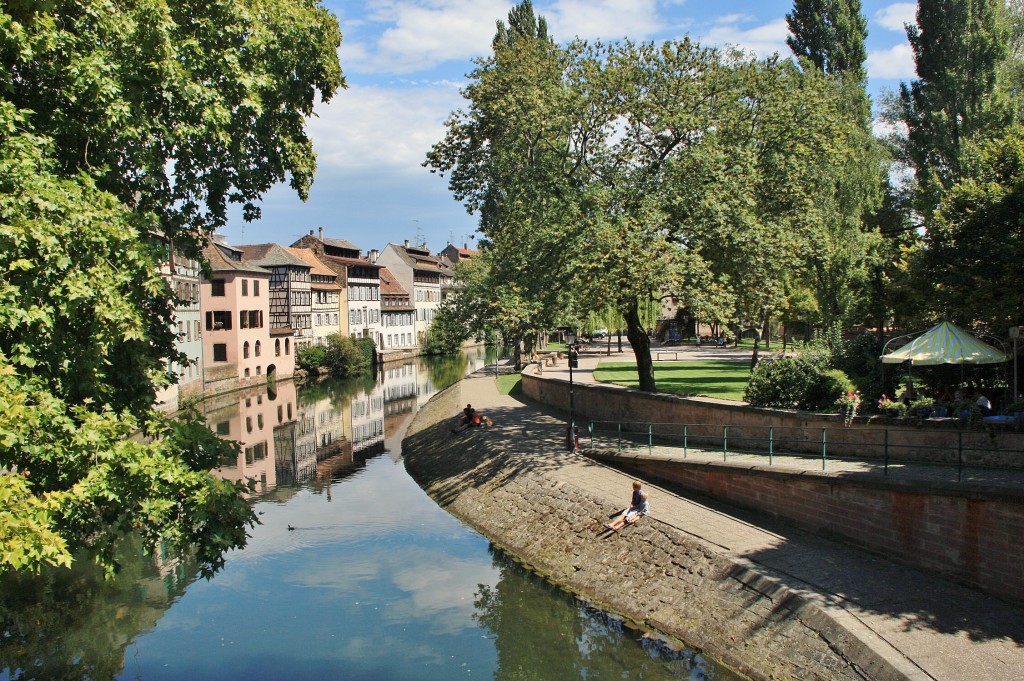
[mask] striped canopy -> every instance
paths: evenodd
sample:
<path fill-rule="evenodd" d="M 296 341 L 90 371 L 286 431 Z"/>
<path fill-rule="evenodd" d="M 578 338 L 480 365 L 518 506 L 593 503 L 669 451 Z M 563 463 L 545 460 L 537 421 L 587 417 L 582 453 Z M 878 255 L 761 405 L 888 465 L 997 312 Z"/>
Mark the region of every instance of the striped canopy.
<path fill-rule="evenodd" d="M 881 362 L 889 364 L 898 364 L 908 361 L 915 366 L 930 366 L 942 364 L 990 364 L 1008 361 L 1007 354 L 980 340 L 965 330 L 945 321 L 928 330 L 911 342 L 891 353 L 881 356 Z"/>

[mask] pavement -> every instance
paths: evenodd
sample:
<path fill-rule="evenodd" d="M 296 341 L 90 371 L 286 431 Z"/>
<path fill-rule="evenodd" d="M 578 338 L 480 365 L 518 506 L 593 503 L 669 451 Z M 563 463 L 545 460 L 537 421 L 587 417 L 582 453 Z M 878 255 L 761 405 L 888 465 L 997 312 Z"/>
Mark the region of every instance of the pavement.
<path fill-rule="evenodd" d="M 888 561 L 882 557 L 830 541 L 782 522 L 680 489 L 672 489 L 644 482 L 651 496 L 652 517 L 709 544 L 741 566 L 767 576 L 819 605 L 836 621 L 908 679 L 953 681 L 973 679 L 1024 680 L 1024 610 L 937 576 Z M 495 420 L 495 426 L 485 430 L 488 439 L 526 464 L 544 469 L 548 476 L 589 492 L 613 508 L 628 503 L 632 476 L 564 449 L 566 415 L 521 398 L 499 394 L 493 376 L 477 373 L 461 382 L 461 399 Z M 600 361 L 630 361 L 633 353 L 618 354 L 614 342 L 611 355 L 585 348 L 573 381 L 593 382 L 593 370 Z M 689 357 L 749 360 L 749 350 L 694 348 Z M 562 360 L 557 367 L 544 367 L 543 378 L 568 378 L 568 369 Z M 842 461 L 830 460 L 830 468 L 841 465 Z M 786 466 L 786 462 L 776 457 L 775 465 Z M 685 346 L 671 349 L 685 354 Z M 900 474 L 914 476 L 911 468 Z M 933 469 L 922 466 L 922 475 Z"/>

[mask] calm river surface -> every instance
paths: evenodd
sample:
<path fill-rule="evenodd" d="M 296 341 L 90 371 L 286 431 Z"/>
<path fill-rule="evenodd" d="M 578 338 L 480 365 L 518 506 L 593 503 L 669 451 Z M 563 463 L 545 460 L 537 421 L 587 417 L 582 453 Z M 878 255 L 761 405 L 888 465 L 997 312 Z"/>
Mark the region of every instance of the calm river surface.
<path fill-rule="evenodd" d="M 194 566 L 163 557 L 141 559 L 135 546 L 125 546 L 123 575 L 109 583 L 88 567 L 4 580 L 0 597 L 4 629 L 0 644 L 0 679 L 246 679 L 386 681 L 471 679 L 526 680 L 611 679 L 736 679 L 690 651 L 673 652 L 530 575 L 490 545 L 487 540 L 439 508 L 408 476 L 401 461 L 400 439 L 419 405 L 440 389 L 487 361 L 481 353 L 453 361 L 390 365 L 375 382 L 329 382 L 297 388 L 286 382 L 272 392 L 239 393 L 207 406 L 209 425 L 243 445 L 237 460 L 223 462 L 222 474 L 229 478 L 256 477 L 260 489 L 252 501 L 260 520 L 244 550 L 230 553 L 226 567 L 209 581 L 197 579 Z"/>

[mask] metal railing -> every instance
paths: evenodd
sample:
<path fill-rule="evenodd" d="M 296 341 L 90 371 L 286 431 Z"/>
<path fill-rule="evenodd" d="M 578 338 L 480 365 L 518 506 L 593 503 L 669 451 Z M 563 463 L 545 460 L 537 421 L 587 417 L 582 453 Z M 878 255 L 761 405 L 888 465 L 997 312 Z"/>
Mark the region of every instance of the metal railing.
<path fill-rule="evenodd" d="M 888 477 L 892 465 L 956 468 L 956 479 L 962 482 L 966 468 L 1005 471 L 1024 483 L 1024 450 L 991 445 L 995 441 L 982 432 L 947 429 L 927 432 L 911 428 L 866 428 L 721 424 L 589 421 L 585 437 L 589 437 L 591 449 L 613 448 L 620 453 L 647 450 L 648 454 L 660 453 L 685 459 L 711 460 L 720 457 L 724 462 L 743 456 L 773 466 L 779 457 L 786 457 L 786 465 L 792 467 L 795 460 L 805 470 L 820 463 L 820 470 L 827 471 L 832 460 L 836 462 L 834 468 L 849 469 L 851 463 L 881 468 L 884 475 Z"/>

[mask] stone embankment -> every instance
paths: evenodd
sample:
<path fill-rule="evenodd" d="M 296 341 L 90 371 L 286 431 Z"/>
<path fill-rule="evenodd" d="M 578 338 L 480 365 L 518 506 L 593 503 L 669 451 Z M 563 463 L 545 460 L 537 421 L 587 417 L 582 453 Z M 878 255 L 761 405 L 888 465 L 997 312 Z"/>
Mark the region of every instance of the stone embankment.
<path fill-rule="evenodd" d="M 613 509 L 608 499 L 592 494 L 594 476 L 616 475 L 612 483 L 628 500 L 628 477 L 569 453 L 559 453 L 557 429 L 545 429 L 533 421 L 514 423 L 513 411 L 493 412 L 500 424 L 493 430 L 471 430 L 453 436 L 451 419 L 472 395 L 466 385 L 473 377 L 436 396 L 418 414 L 402 445 L 407 470 L 440 505 L 465 521 L 531 569 L 572 592 L 645 628 L 687 643 L 737 671 L 754 679 L 886 679 L 909 678 L 891 660 L 874 650 L 813 601 L 717 550 L 715 546 L 652 517 L 615 535 L 601 531 Z M 541 444 L 532 452 L 514 443 L 528 439 Z M 572 468 L 577 478 L 565 473 Z"/>

